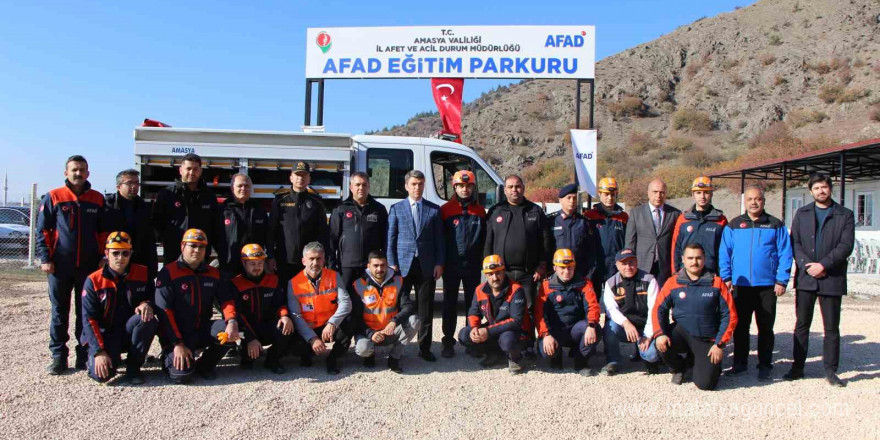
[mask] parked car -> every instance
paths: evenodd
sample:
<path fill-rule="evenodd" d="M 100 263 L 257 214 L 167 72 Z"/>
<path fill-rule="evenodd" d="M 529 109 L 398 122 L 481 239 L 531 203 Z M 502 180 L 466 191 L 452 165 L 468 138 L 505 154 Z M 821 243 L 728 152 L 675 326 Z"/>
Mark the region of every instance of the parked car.
<path fill-rule="evenodd" d="M 7 256 L 11 254 L 17 255 L 27 254 L 29 239 L 29 227 L 30 221 L 28 215 L 23 210 L 27 208 L 9 207 L 0 207 L 0 254 Z"/>

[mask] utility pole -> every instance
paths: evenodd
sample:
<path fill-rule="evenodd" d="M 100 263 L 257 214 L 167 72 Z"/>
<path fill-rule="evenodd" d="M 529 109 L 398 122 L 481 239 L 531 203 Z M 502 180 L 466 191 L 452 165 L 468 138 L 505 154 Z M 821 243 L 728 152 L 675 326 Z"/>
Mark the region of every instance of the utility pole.
<path fill-rule="evenodd" d="M 8 206 L 8 170 L 5 171 L 4 187 L 3 206 Z"/>

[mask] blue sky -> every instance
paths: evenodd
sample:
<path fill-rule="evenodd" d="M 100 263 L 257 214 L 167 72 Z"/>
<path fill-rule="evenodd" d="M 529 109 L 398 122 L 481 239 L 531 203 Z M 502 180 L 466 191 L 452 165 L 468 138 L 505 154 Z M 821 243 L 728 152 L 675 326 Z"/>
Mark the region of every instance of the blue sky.
<path fill-rule="evenodd" d="M 113 191 L 115 173 L 134 164 L 132 131 L 146 116 L 180 127 L 228 128 L 298 131 L 303 121 L 305 33 L 307 27 L 441 25 L 596 25 L 598 60 L 669 32 L 682 24 L 751 4 L 752 0 L 530 1 L 350 1 L 328 0 L 318 1 L 238 2 L 225 1 L 77 2 L 5 2 L 0 19 L 0 174 L 9 171 L 9 201 L 18 201 L 35 181 L 41 193 L 61 184 L 65 158 L 76 153 L 88 157 L 94 189 Z M 415 113 L 435 109 L 427 80 L 327 81 L 324 120 L 328 132 L 358 133 L 404 122 Z M 470 80 L 465 83 L 465 102 L 471 101 L 500 81 Z"/>

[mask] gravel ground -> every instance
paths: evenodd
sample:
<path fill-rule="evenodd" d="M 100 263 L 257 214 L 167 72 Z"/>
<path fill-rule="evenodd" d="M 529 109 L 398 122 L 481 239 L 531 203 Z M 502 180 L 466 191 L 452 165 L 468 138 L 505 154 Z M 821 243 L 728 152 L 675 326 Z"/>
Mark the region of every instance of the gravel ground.
<path fill-rule="evenodd" d="M 669 374 L 644 376 L 640 364 L 624 361 L 622 373 L 614 377 L 583 377 L 570 371 L 547 373 L 544 361 L 517 377 L 511 377 L 504 368 L 483 370 L 460 350 L 454 359 L 428 364 L 415 357 L 411 346 L 403 362 L 404 376 L 379 368 L 366 372 L 352 352 L 345 360 L 341 376 L 329 377 L 318 364 L 310 369 L 298 368 L 297 361 L 287 357 L 288 373 L 277 377 L 259 367 L 248 373 L 239 370 L 234 359 L 223 359 L 216 382 L 198 381 L 188 386 L 169 385 L 155 362 L 146 366 L 147 384 L 133 388 L 119 383 L 99 386 L 79 371 L 52 378 L 43 371 L 50 358 L 46 349 L 49 304 L 43 282 L 0 282 L 0 357 L 5 361 L 0 381 L 0 438 L 136 438 L 149 433 L 150 438 L 534 438 L 573 439 L 600 435 L 610 438 L 805 438 L 878 439 L 880 394 L 880 299 L 861 300 L 845 298 L 841 329 L 843 341 L 840 376 L 850 382 L 848 388 L 833 389 L 821 379 L 821 320 L 817 312 L 806 379 L 792 384 L 779 380 L 790 365 L 794 310 L 792 297 L 784 297 L 778 306 L 775 382 L 757 383 L 754 368 L 745 377 L 722 378 L 717 392 L 700 392 L 690 382 L 678 387 L 669 383 Z M 592 358 L 591 365 L 597 371 L 604 359 Z M 439 335 L 435 330 L 435 353 L 439 355 Z"/>

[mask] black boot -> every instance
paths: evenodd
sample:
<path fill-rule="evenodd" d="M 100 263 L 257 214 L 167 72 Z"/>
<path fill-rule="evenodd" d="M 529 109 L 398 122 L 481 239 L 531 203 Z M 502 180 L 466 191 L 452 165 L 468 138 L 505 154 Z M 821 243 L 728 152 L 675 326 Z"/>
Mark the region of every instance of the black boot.
<path fill-rule="evenodd" d="M 375 367 L 375 354 L 372 355 L 367 357 L 363 357 L 363 366 L 367 368 L 371 368 Z"/>
<path fill-rule="evenodd" d="M 403 371 L 399 364 L 399 360 L 389 356 L 388 361 L 388 368 L 392 371 L 399 374 L 403 373 Z"/>
<path fill-rule="evenodd" d="M 63 373 L 68 368 L 67 359 L 65 358 L 54 358 L 50 364 L 47 368 L 48 374 L 53 375 L 59 375 Z"/>

